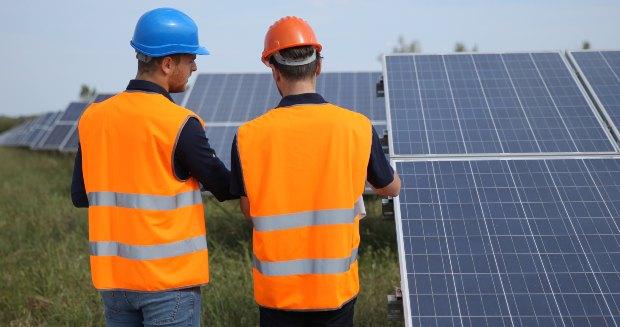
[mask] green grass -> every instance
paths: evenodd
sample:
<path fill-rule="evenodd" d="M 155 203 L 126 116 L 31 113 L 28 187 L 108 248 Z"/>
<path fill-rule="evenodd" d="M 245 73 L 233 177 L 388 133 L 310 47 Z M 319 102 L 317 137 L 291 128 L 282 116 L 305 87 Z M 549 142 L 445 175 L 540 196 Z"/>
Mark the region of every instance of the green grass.
<path fill-rule="evenodd" d="M 0 148 L 0 326 L 78 326 L 103 325 L 103 310 L 98 294 L 91 285 L 88 264 L 87 215 L 86 210 L 73 208 L 69 196 L 73 157 L 54 153 L 33 152 L 25 150 Z M 203 320 L 206 326 L 257 326 L 258 312 L 252 296 L 252 283 L 250 271 L 250 229 L 238 209 L 236 200 L 222 204 L 208 197 L 205 201 L 210 253 L 211 284 L 203 288 Z M 360 260 L 361 291 L 356 306 L 356 326 L 399 326 L 403 323 L 386 321 L 387 311 L 386 295 L 399 283 L 399 276 L 393 222 L 381 220 L 379 201 L 372 197 L 366 199 L 368 215 L 361 223 L 362 241 Z"/>
<path fill-rule="evenodd" d="M 33 117 L 34 116 L 7 117 L 9 116 L 0 116 L 0 133 L 1 133 L 14 127 L 20 124 Z"/>

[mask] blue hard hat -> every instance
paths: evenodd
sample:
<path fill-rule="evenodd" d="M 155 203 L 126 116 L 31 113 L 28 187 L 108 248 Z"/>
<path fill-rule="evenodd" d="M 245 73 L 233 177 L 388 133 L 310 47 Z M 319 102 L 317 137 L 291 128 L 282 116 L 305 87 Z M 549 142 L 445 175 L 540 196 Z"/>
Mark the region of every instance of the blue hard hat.
<path fill-rule="evenodd" d="M 141 16 L 136 25 L 133 37 L 129 44 L 138 52 L 151 57 L 159 57 L 174 54 L 185 54 L 206 55 L 210 52 L 205 48 L 199 45 L 198 36 L 198 29 L 196 24 L 189 16 L 178 10 L 171 8 L 158 8 L 147 12 Z"/>

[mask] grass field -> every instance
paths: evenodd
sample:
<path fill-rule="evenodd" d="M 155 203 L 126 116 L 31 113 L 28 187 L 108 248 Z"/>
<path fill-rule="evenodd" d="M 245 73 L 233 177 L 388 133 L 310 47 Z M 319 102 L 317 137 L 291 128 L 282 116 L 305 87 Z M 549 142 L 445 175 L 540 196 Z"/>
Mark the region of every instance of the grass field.
<path fill-rule="evenodd" d="M 78 326 L 103 325 L 103 311 L 98 294 L 91 286 L 88 263 L 87 214 L 85 210 L 73 208 L 69 197 L 72 166 L 72 156 L 15 149 L 0 148 L 0 326 Z M 210 254 L 211 284 L 203 288 L 203 321 L 205 326 L 257 326 L 258 312 L 252 296 L 251 266 L 249 237 L 250 230 L 237 207 L 236 200 L 221 204 L 210 198 L 205 199 Z M 381 220 L 379 201 L 374 198 L 366 198 L 368 216 L 361 223 L 362 241 L 360 260 L 361 290 L 356 307 L 356 326 L 399 326 L 403 323 L 386 321 L 387 311 L 386 295 L 393 292 L 394 286 L 399 285 L 399 277 L 394 229 L 394 222 Z"/>

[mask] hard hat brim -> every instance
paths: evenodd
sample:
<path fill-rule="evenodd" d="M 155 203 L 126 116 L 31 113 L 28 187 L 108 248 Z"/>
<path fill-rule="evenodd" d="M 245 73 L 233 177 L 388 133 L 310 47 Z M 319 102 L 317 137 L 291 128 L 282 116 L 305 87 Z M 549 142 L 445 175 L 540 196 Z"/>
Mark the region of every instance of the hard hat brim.
<path fill-rule="evenodd" d="M 150 47 L 139 44 L 137 44 L 130 40 L 130 45 L 137 51 L 145 55 L 152 57 L 159 57 L 171 55 L 176 54 L 185 54 L 204 55 L 208 55 L 211 53 L 204 47 L 200 46 L 178 45 L 167 45 L 159 47 Z"/>

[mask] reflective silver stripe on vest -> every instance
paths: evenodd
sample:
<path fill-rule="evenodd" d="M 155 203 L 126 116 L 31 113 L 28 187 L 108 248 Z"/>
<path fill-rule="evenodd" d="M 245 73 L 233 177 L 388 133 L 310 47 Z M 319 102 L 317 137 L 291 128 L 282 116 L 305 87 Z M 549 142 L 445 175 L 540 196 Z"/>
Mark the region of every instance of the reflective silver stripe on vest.
<path fill-rule="evenodd" d="M 127 193 L 105 192 L 92 192 L 88 193 L 89 206 L 102 206 L 130 208 L 149 210 L 171 210 L 202 203 L 201 192 L 196 190 L 170 196 L 137 194 Z"/>
<path fill-rule="evenodd" d="M 353 223 L 357 215 L 365 216 L 365 209 L 363 199 L 360 206 L 360 199 L 355 204 L 354 208 L 348 209 L 333 209 L 310 211 L 278 215 L 253 217 L 252 222 L 255 230 L 263 232 L 305 227 L 312 226 L 339 224 L 348 224 Z"/>
<path fill-rule="evenodd" d="M 354 263 L 357 259 L 357 247 L 352 252 L 350 257 L 335 259 L 305 259 L 271 262 L 261 261 L 254 257 L 253 260 L 255 268 L 264 275 L 269 276 L 285 276 L 307 274 L 329 274 L 342 273 L 348 271 L 352 263 Z"/>
<path fill-rule="evenodd" d="M 105 241 L 90 242 L 90 254 L 94 256 L 116 256 L 128 259 L 143 260 L 160 259 L 178 256 L 198 251 L 207 249 L 207 244 L 206 235 L 202 235 L 197 237 L 171 243 L 154 245 L 129 245 L 117 242 Z"/>
<path fill-rule="evenodd" d="M 258 231 L 270 231 L 312 226 L 332 224 L 344 224 L 353 223 L 355 216 L 355 212 L 353 208 L 349 209 L 334 209 L 326 210 L 310 211 L 278 215 L 254 217 L 252 220 L 254 228 Z"/>

